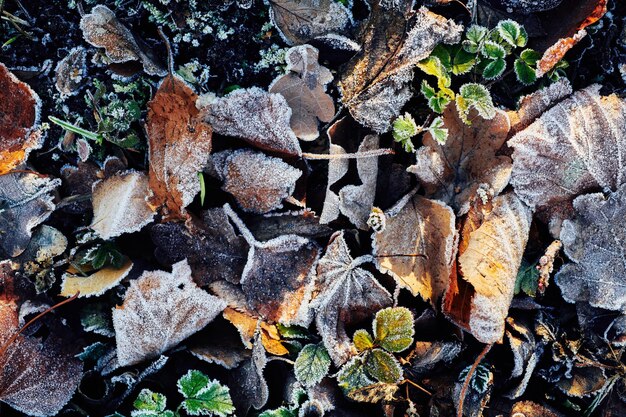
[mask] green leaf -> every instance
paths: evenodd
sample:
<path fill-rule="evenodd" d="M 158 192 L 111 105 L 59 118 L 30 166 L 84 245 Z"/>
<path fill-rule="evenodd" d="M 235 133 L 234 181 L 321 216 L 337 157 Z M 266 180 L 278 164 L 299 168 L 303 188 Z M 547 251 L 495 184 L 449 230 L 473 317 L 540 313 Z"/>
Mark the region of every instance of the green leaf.
<path fill-rule="evenodd" d="M 438 81 L 438 87 L 441 89 L 449 87 L 451 83 L 451 79 L 448 72 L 441 62 L 440 59 L 434 56 L 429 56 L 429 57 L 419 62 L 417 65 L 422 71 L 429 75 L 435 76 Z"/>
<path fill-rule="evenodd" d="M 470 387 L 475 391 L 480 394 L 485 393 L 493 381 L 493 375 L 490 369 L 490 367 L 481 363 L 476 368 L 471 378 L 470 383 Z M 461 382 L 465 380 L 472 366 L 470 365 L 462 370 L 457 381 Z"/>
<path fill-rule="evenodd" d="M 275 324 L 282 338 L 293 339 L 305 339 L 309 338 L 310 334 L 306 328 L 299 326 L 294 325 L 290 326 L 286 326 L 279 323 Z"/>
<path fill-rule="evenodd" d="M 487 58 L 492 59 L 502 59 L 506 56 L 506 52 L 504 48 L 500 45 L 493 41 L 486 41 L 483 45 L 481 50 L 481 54 Z"/>
<path fill-rule="evenodd" d="M 376 342 L 383 348 L 391 352 L 400 352 L 406 350 L 413 342 L 414 331 L 413 314 L 407 309 L 403 307 L 394 307 L 392 308 L 386 308 L 378 311 L 373 323 L 373 330 Z"/>
<path fill-rule="evenodd" d="M 525 85 L 529 85 L 534 83 L 537 79 L 535 69 L 531 68 L 529 64 L 521 59 L 516 59 L 514 63 L 514 69 L 516 76 L 517 80 L 521 83 Z"/>
<path fill-rule="evenodd" d="M 308 344 L 301 350 L 294 364 L 295 378 L 305 386 L 312 386 L 320 382 L 328 373 L 330 366 L 330 357 L 326 349 L 322 343 L 316 344 Z"/>
<path fill-rule="evenodd" d="M 508 19 L 499 22 L 496 28 L 501 38 L 509 44 L 514 47 L 522 47 L 526 46 L 528 40 L 528 36 L 526 30 L 518 23 L 512 20 Z"/>
<path fill-rule="evenodd" d="M 482 118 L 489 120 L 496 116 L 496 110 L 493 104 L 491 96 L 488 90 L 483 85 L 474 83 L 468 83 L 461 86 L 459 93 L 456 97 L 456 103 L 461 119 L 467 124 L 471 124 L 468 118 L 468 115 L 471 108 L 475 108 Z"/>
<path fill-rule="evenodd" d="M 206 187 L 204 177 L 202 172 L 197 172 L 198 177 L 200 186 L 200 200 L 201 206 L 204 206 L 204 203 L 206 195 Z"/>
<path fill-rule="evenodd" d="M 522 259 L 522 262 L 517 274 L 514 293 L 516 295 L 522 292 L 532 297 L 535 297 L 537 292 L 539 276 L 539 272 L 536 267 L 537 264 L 528 262 L 526 259 Z"/>
<path fill-rule="evenodd" d="M 204 374 L 197 370 L 191 370 L 177 381 L 178 390 L 185 398 L 182 405 L 188 415 L 204 415 L 225 417 L 235 411 L 228 387 L 223 386 L 217 380 L 211 380 Z"/>
<path fill-rule="evenodd" d="M 522 51 L 520 55 L 520 59 L 527 63 L 528 65 L 532 66 L 536 66 L 537 62 L 541 59 L 542 55 L 538 52 L 534 50 L 530 49 L 526 49 Z"/>
<path fill-rule="evenodd" d="M 474 67 L 477 62 L 476 54 L 469 53 L 462 48 L 458 47 L 454 56 L 452 65 L 451 70 L 453 74 L 458 75 L 466 74 Z"/>
<path fill-rule="evenodd" d="M 442 44 L 438 44 L 433 50 L 430 55 L 430 56 L 438 58 L 441 63 L 445 69 L 449 71 L 452 67 L 452 62 L 450 50 L 447 48 L 450 48 Z"/>
<path fill-rule="evenodd" d="M 146 417 L 150 416 L 163 417 L 174 417 L 174 413 L 170 410 L 166 410 L 166 397 L 162 394 L 154 392 L 148 389 L 143 389 L 139 394 L 133 405 L 135 410 L 131 411 L 131 417 Z"/>
<path fill-rule="evenodd" d="M 108 349 L 108 345 L 102 342 L 98 341 L 85 347 L 81 353 L 74 355 L 78 358 L 83 362 L 88 360 L 95 361 L 102 357 Z"/>
<path fill-rule="evenodd" d="M 353 342 L 358 352 L 362 352 L 370 349 L 374 347 L 374 342 L 369 332 L 363 329 L 359 329 L 354 333 L 353 338 Z"/>
<path fill-rule="evenodd" d="M 365 368 L 368 374 L 372 377 L 381 382 L 390 383 L 398 383 L 402 378 L 402 369 L 399 363 L 393 355 L 381 349 L 376 348 L 366 354 Z"/>
<path fill-rule="evenodd" d="M 471 25 L 467 30 L 465 35 L 466 39 L 462 43 L 463 49 L 468 52 L 475 54 L 480 50 L 482 42 L 485 40 L 489 32 L 489 30 L 485 27 L 477 25 Z"/>
<path fill-rule="evenodd" d="M 435 140 L 439 143 L 443 145 L 447 141 L 448 135 L 448 129 L 444 127 L 444 123 L 441 117 L 436 117 L 433 121 L 430 126 L 427 130 L 429 131 Z"/>
<path fill-rule="evenodd" d="M 430 86 L 426 80 L 423 80 L 421 86 L 421 91 L 425 98 L 430 100 L 431 99 L 436 97 L 437 93 L 435 89 Z"/>
<path fill-rule="evenodd" d="M 280 408 L 272 410 L 267 410 L 261 413 L 258 417 L 297 417 L 298 413 L 294 410 L 293 411 L 285 407 L 280 407 Z"/>
<path fill-rule="evenodd" d="M 96 302 L 85 305 L 80 312 L 80 321 L 84 331 L 91 332 L 108 337 L 112 337 L 115 335 L 112 322 L 111 313 L 111 309 L 105 302 Z"/>
<path fill-rule="evenodd" d="M 408 152 L 414 152 L 415 150 L 411 138 L 418 134 L 420 130 L 412 116 L 408 113 L 406 113 L 398 117 L 393 123 L 393 130 L 392 134 L 395 141 L 402 144 L 405 151 Z"/>
<path fill-rule="evenodd" d="M 424 79 L 421 86 L 421 91 L 423 95 L 427 98 L 429 107 L 434 111 L 438 113 L 442 113 L 445 108 L 454 98 L 454 93 L 448 89 L 437 92 Z"/>
<path fill-rule="evenodd" d="M 490 62 L 486 66 L 483 71 L 483 77 L 487 80 L 492 80 L 497 78 L 501 76 L 504 71 L 506 67 L 506 63 L 504 59 L 497 59 Z"/>
<path fill-rule="evenodd" d="M 49 120 L 54 123 L 58 125 L 64 129 L 80 135 L 88 139 L 98 141 L 102 141 L 102 136 L 97 133 L 87 130 L 60 119 L 53 116 L 49 116 Z"/>
<path fill-rule="evenodd" d="M 359 388 L 373 384 L 375 382 L 367 373 L 364 366 L 364 358 L 357 356 L 345 363 L 337 374 L 337 379 L 338 385 L 345 392 L 349 392 Z"/>

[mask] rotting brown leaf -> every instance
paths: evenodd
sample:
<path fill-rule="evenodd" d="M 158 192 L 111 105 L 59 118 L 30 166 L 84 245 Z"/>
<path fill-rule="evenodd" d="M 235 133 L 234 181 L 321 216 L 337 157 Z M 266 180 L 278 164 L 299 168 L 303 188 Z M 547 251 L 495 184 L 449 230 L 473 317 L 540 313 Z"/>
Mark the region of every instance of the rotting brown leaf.
<path fill-rule="evenodd" d="M 191 203 L 194 197 L 200 190 L 200 185 L 196 175 L 206 166 L 211 147 L 212 128 L 201 120 L 196 104 L 197 96 L 189 86 L 178 76 L 168 75 L 162 82 L 154 97 L 148 104 L 146 127 L 149 143 L 149 185 L 153 193 L 148 203 L 154 208 L 161 208 L 165 219 L 177 220 L 187 218 L 185 207 Z"/>
<path fill-rule="evenodd" d="M 75 47 L 70 50 L 67 56 L 60 60 L 55 69 L 55 75 L 56 79 L 55 84 L 56 89 L 64 96 L 70 96 L 76 94 L 85 82 L 86 80 L 86 60 L 87 52 L 85 48 L 81 47 Z"/>
<path fill-rule="evenodd" d="M 251 406 L 257 410 L 261 409 L 267 402 L 269 397 L 269 388 L 263 372 L 267 364 L 267 358 L 265 350 L 261 341 L 261 336 L 257 333 L 253 345 L 251 358 L 243 362 L 235 371 L 230 374 L 230 380 L 233 387 L 238 387 L 233 392 L 233 401 L 237 409 L 237 415 L 246 415 Z"/>

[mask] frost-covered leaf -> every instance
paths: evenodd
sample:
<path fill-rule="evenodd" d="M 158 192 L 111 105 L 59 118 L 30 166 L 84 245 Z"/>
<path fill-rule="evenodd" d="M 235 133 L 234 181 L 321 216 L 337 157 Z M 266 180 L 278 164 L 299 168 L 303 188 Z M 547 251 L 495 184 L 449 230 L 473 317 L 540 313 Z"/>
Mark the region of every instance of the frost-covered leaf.
<path fill-rule="evenodd" d="M 507 322 L 506 336 L 513 355 L 513 369 L 510 374 L 511 378 L 519 378 L 519 382 L 510 392 L 506 394 L 506 398 L 515 399 L 523 395 L 538 363 L 540 357 L 543 352 L 543 344 L 537 342 L 531 328 L 522 323 L 518 323 L 509 316 Z"/>
<path fill-rule="evenodd" d="M 458 324 L 483 343 L 494 343 L 501 339 L 504 333 L 505 322 L 514 292 L 516 277 L 527 241 L 532 217 L 530 210 L 514 193 L 510 192 L 496 197 L 493 200 L 478 198 L 468 214 L 462 227 L 456 269 L 453 273 L 450 285 L 444 299 L 444 312 Z"/>
<path fill-rule="evenodd" d="M 381 349 L 376 348 L 366 353 L 366 357 L 364 367 L 369 376 L 373 377 L 380 382 L 389 383 L 398 383 L 402 377 L 402 370 L 400 364 L 393 355 Z"/>
<path fill-rule="evenodd" d="M 307 344 L 299 353 L 294 365 L 294 370 L 297 380 L 307 387 L 318 384 L 328 373 L 331 363 L 331 359 L 326 349 L 322 343 L 316 344 Z"/>
<path fill-rule="evenodd" d="M 183 395 L 185 400 L 181 403 L 188 415 L 204 415 L 225 417 L 235 411 L 230 395 L 228 387 L 223 386 L 217 380 L 211 380 L 204 374 L 197 370 L 191 370 L 179 379 L 177 384 L 179 392 Z"/>
<path fill-rule="evenodd" d="M 121 63 L 131 61 L 140 61 L 143 65 L 144 71 L 150 75 L 166 76 L 167 72 L 151 50 L 117 19 L 114 12 L 104 5 L 96 5 L 89 14 L 85 14 L 80 21 L 80 27 L 83 33 L 84 39 L 91 45 L 104 48 L 107 56 L 114 63 Z"/>
<path fill-rule="evenodd" d="M 358 352 L 362 352 L 366 350 L 370 349 L 374 347 L 374 341 L 372 337 L 367 330 L 363 329 L 358 329 L 353 335 L 353 342 Z"/>
<path fill-rule="evenodd" d="M 343 365 L 337 375 L 337 380 L 339 387 L 343 389 L 346 393 L 375 383 L 375 380 L 369 376 L 365 369 L 365 359 L 361 356 L 355 356 L 348 362 Z"/>
<path fill-rule="evenodd" d="M 167 398 L 162 394 L 146 389 L 142 389 L 133 403 L 135 409 L 131 413 L 131 417 L 174 417 L 174 413 L 170 410 L 166 410 L 166 404 Z"/>
<path fill-rule="evenodd" d="M 414 320 L 413 315 L 407 308 L 401 307 L 385 308 L 377 312 L 372 326 L 376 342 L 384 349 L 391 352 L 401 352 L 407 349 L 412 344 L 415 331 L 413 323 Z"/>
<path fill-rule="evenodd" d="M 333 78 L 331 72 L 325 67 L 318 64 L 319 50 L 309 45 L 300 45 L 288 50 L 285 58 L 287 65 L 287 73 L 274 80 L 269 89 L 269 93 L 277 93 L 283 96 L 292 110 L 290 121 L 291 128 L 297 137 L 303 140 L 310 141 L 315 140 L 319 136 L 318 127 L 318 119 L 322 122 L 330 122 L 335 114 L 334 100 L 325 92 L 326 86 Z"/>
<path fill-rule="evenodd" d="M 23 253 L 12 260 L 20 265 L 20 271 L 34 281 L 37 293 L 41 293 L 47 291 L 56 282 L 56 275 L 54 269 L 54 258 L 64 253 L 67 248 L 68 240 L 61 232 L 54 228 L 46 225 L 42 225 L 35 230 L 31 239 Z"/>
<path fill-rule="evenodd" d="M 223 312 L 223 317 L 236 327 L 239 333 L 244 346 L 249 349 L 252 348 L 252 342 L 257 332 L 260 333 L 260 339 L 266 351 L 271 354 L 279 356 L 285 355 L 289 353 L 288 349 L 282 344 L 281 338 L 277 328 L 275 325 L 262 321 L 261 318 L 241 305 L 245 303 L 245 298 L 243 302 L 231 304 L 229 300 L 229 306 Z M 218 295 L 222 294 L 221 289 L 216 288 L 217 283 L 211 286 L 211 289 L 215 291 Z M 241 297 L 245 297 L 242 292 Z"/>
<path fill-rule="evenodd" d="M 269 388 L 264 376 L 263 371 L 267 363 L 267 357 L 259 336 L 257 334 L 252 350 L 252 357 L 241 365 L 235 371 L 230 374 L 231 386 L 236 387 L 231 394 L 234 404 L 237 409 L 237 415 L 246 415 L 251 406 L 258 411 L 266 404 L 269 397 Z"/>
<path fill-rule="evenodd" d="M 352 258 L 342 232 L 339 232 L 332 237 L 324 255 L 318 263 L 317 272 L 318 281 L 317 286 L 320 290 L 313 302 L 316 313 L 316 326 L 331 357 L 336 365 L 340 365 L 346 362 L 350 356 L 356 353 L 356 349 L 351 343 L 346 331 L 345 326 L 353 324 L 370 316 L 374 312 L 391 305 L 392 301 L 390 294 L 375 278 L 370 272 L 359 266 L 370 259 L 366 257 Z"/>
<path fill-rule="evenodd" d="M 55 69 L 55 74 L 56 78 L 55 82 L 55 86 L 60 93 L 65 96 L 75 95 L 81 87 L 85 84 L 86 68 L 86 59 L 87 53 L 86 49 L 81 46 L 71 49 L 66 57 L 60 60 Z"/>
<path fill-rule="evenodd" d="M 532 297 L 535 297 L 537 290 L 539 277 L 539 273 L 536 263 L 531 263 L 524 259 L 523 259 L 518 272 L 517 275 L 514 293 L 516 295 L 522 292 Z"/>
<path fill-rule="evenodd" d="M 417 341 L 414 348 L 411 352 L 408 358 L 410 362 L 410 368 L 413 373 L 420 375 L 428 374 L 435 366 L 441 363 L 448 363 L 457 357 L 462 350 L 462 344 L 459 342 L 442 342 L 438 341 L 432 342 L 425 342 Z"/>
<path fill-rule="evenodd" d="M 392 125 L 392 134 L 395 141 L 401 144 L 406 152 L 414 152 L 415 150 L 411 139 L 419 133 L 420 129 L 413 118 L 409 113 L 405 113 L 405 114 L 395 119 Z"/>
<path fill-rule="evenodd" d="M 381 401 L 394 401 L 394 395 L 400 387 L 396 384 L 379 382 L 352 390 L 345 395 L 354 401 L 372 403 L 377 403 Z"/>
<path fill-rule="evenodd" d="M 424 146 L 417 150 L 416 164 L 409 167 L 408 171 L 415 174 L 428 195 L 451 205 L 459 215 L 466 213 L 469 208 L 468 202 L 482 184 L 486 184 L 498 195 L 508 184 L 512 165 L 510 156 L 497 155 L 498 151 L 505 143 L 510 127 L 508 115 L 499 109 L 491 120 L 484 119 L 474 111 L 470 111 L 471 126 L 466 125 L 455 106 L 451 104 L 446 108 L 442 117 L 444 126 L 448 132 L 448 138 L 443 145 L 429 132 L 423 136 Z"/>
<path fill-rule="evenodd" d="M 41 106 L 40 98 L 27 84 L 17 79 L 4 64 L 0 63 L 0 175 L 7 173 L 25 161 L 32 150 L 42 147 L 44 137 L 38 129 Z"/>
<path fill-rule="evenodd" d="M 63 281 L 61 288 L 60 296 L 70 297 L 80 291 L 79 297 L 85 297 L 98 296 L 117 285 L 123 279 L 129 274 L 134 264 L 128 258 L 121 268 L 107 267 L 100 270 L 88 276 L 75 275 L 67 273 L 63 275 Z"/>
<path fill-rule="evenodd" d="M 91 302 L 81 309 L 80 314 L 80 322 L 85 332 L 92 332 L 107 337 L 115 337 L 111 316 L 111 311 L 107 304 L 103 302 Z"/>
<path fill-rule="evenodd" d="M 505 40 L 510 45 L 514 47 L 525 47 L 528 40 L 528 35 L 524 27 L 515 21 L 508 19 L 497 22 L 496 29 L 501 38 Z"/>
<path fill-rule="evenodd" d="M 206 166 L 211 147 L 212 128 L 201 120 L 199 111 L 196 107 L 197 96 L 189 86 L 178 76 L 168 75 L 161 83 L 153 98 L 148 104 L 146 127 L 149 143 L 149 185 L 153 193 L 148 203 L 153 207 L 160 208 L 167 219 L 185 219 L 187 215 L 185 209 L 200 190 L 200 185 L 196 174 Z"/>
<path fill-rule="evenodd" d="M 279 30 L 286 43 L 290 45 L 305 43 L 314 38 L 333 33 L 344 33 L 350 25 L 352 20 L 351 12 L 341 3 L 331 0 L 267 0 L 270 6 L 270 15 L 272 22 Z"/>
<path fill-rule="evenodd" d="M 587 302 L 593 306 L 613 310 L 626 311 L 626 292 L 624 288 L 623 278 L 626 273 L 622 249 L 626 244 L 626 185 L 622 185 L 618 190 L 607 197 L 600 193 L 580 196 L 574 200 L 575 219 L 564 221 L 561 231 L 561 240 L 564 245 L 564 250 L 571 262 L 562 267 L 556 275 L 555 281 L 561 290 L 563 297 L 570 302 Z"/>
<path fill-rule="evenodd" d="M 238 89 L 221 98 L 202 105 L 202 114 L 206 121 L 211 124 L 216 133 L 240 138 L 261 149 L 293 156 L 300 156 L 302 152 L 297 138 L 290 126 L 292 111 L 283 95 L 269 93 L 256 87 L 244 89 Z"/>
<path fill-rule="evenodd" d="M 520 415 L 528 416 L 551 417 L 561 417 L 561 415 L 556 413 L 549 409 L 543 406 L 538 404 L 531 401 L 523 401 L 515 403 L 511 411 L 511 416 Z"/>
<path fill-rule="evenodd" d="M 477 111 L 479 116 L 485 119 L 492 120 L 498 113 L 494 105 L 490 93 L 484 85 L 475 83 L 467 83 L 461 86 L 455 100 L 457 110 L 462 121 L 466 124 L 472 125 L 473 119 L 470 113 L 472 109 Z M 505 69 L 502 66 L 500 73 Z"/>
<path fill-rule="evenodd" d="M 236 368 L 245 360 L 250 358 L 251 354 L 250 350 L 244 347 L 235 335 L 225 334 L 216 334 L 211 340 L 197 345 L 190 348 L 190 353 L 199 359 L 207 363 L 219 365 L 228 370 L 232 370 Z"/>
<path fill-rule="evenodd" d="M 125 233 L 137 232 L 152 221 L 154 214 L 146 200 L 148 196 L 148 176 L 141 172 L 130 171 L 125 173 L 116 175 L 105 179 L 95 184 L 93 188 L 92 202 L 94 216 L 90 227 L 96 231 L 101 238 L 107 240 Z"/>
<path fill-rule="evenodd" d="M 32 229 L 47 219 L 55 207 L 51 192 L 62 183 L 59 179 L 53 179 L 30 171 L 28 172 L 16 172 L 0 175 L 0 200 L 2 204 L 0 211 L 0 255 L 2 259 L 18 256 L 24 251 L 30 241 Z"/>
<path fill-rule="evenodd" d="M 514 148 L 511 181 L 516 193 L 525 203 L 538 212 L 543 220 L 550 222 L 551 232 L 558 237 L 561 220 L 572 215 L 572 202 L 578 195 L 601 189 L 616 191 L 624 181 L 626 168 L 619 157 L 626 149 L 626 103 L 616 95 L 604 96 L 599 95 L 600 85 L 592 85 L 553 106 L 526 128 L 515 135 L 508 143 Z"/>
<path fill-rule="evenodd" d="M 400 287 L 408 289 L 414 296 L 418 295 L 435 305 L 447 288 L 456 250 L 456 239 L 455 216 L 451 209 L 442 202 L 428 199 L 410 192 L 385 214 L 386 228 L 372 236 L 373 255 L 380 270 L 391 275 Z"/>
<path fill-rule="evenodd" d="M 238 150 L 227 150 L 214 154 L 211 159 L 214 165 L 215 171 L 223 182 L 222 189 L 232 195 L 243 210 L 254 213 L 262 214 L 282 207 L 282 201 L 293 193 L 296 182 L 303 172 L 289 165 L 278 158 L 268 156 L 261 152 L 245 149 Z"/>
<path fill-rule="evenodd" d="M 393 120 L 398 117 L 403 106 L 412 96 L 409 85 L 413 77 L 413 70 L 418 63 L 429 56 L 432 50 L 440 43 L 455 43 L 460 40 L 462 27 L 422 7 L 409 17 L 412 2 L 407 0 L 398 0 L 395 7 L 385 8 L 385 1 L 380 0 L 374 2 L 363 36 L 363 49 L 348 64 L 345 74 L 340 83 L 342 94 L 342 100 L 356 120 L 380 133 L 388 131 Z M 405 36 L 398 36 L 398 34 L 407 32 Z"/>
<path fill-rule="evenodd" d="M 118 360 L 121 366 L 131 365 L 156 356 L 176 345 L 211 322 L 225 307 L 226 303 L 218 298 L 207 293 L 196 286 L 191 277 L 191 269 L 185 260 L 172 265 L 172 273 L 157 271 L 144 272 L 137 280 L 132 281 L 126 293 L 123 304 L 113 309 L 113 322 L 116 336 Z"/>

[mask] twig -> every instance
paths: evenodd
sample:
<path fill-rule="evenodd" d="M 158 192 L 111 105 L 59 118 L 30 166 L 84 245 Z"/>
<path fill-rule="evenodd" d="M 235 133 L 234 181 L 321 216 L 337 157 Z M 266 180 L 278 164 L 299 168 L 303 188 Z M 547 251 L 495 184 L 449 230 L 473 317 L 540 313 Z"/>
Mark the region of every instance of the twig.
<path fill-rule="evenodd" d="M 425 393 L 430 396 L 434 395 L 433 394 L 425 388 L 414 382 L 409 379 L 405 378 L 402 382 L 403 383 L 408 383 L 410 384 L 419 390 Z"/>
<path fill-rule="evenodd" d="M 478 356 L 474 362 L 467 375 L 464 381 L 462 389 L 460 393 L 458 409 L 457 410 L 457 417 L 463 417 L 464 402 L 471 379 L 477 368 L 480 363 L 486 355 L 490 350 L 493 344 L 487 344 Z"/>
<path fill-rule="evenodd" d="M 341 154 L 322 154 L 306 153 L 302 153 L 302 157 L 306 159 L 315 160 L 325 160 L 348 159 L 354 159 L 372 157 L 376 157 L 385 155 L 396 154 L 392 149 L 385 148 L 379 149 L 366 151 L 362 152 Z"/>

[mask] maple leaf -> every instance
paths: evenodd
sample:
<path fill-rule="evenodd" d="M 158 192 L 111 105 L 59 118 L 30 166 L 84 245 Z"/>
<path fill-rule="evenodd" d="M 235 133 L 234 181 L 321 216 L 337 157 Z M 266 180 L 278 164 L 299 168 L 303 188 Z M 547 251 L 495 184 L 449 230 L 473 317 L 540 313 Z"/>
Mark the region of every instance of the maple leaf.
<path fill-rule="evenodd" d="M 416 152 L 416 163 L 407 170 L 415 174 L 428 195 L 452 206 L 459 215 L 465 214 L 469 208 L 469 200 L 482 184 L 487 184 L 494 190 L 494 194 L 499 194 L 508 185 L 512 164 L 509 156 L 497 156 L 498 150 L 505 144 L 510 127 L 510 122 L 506 113 L 498 110 L 494 118 L 487 120 L 479 116 L 476 111 L 470 111 L 471 126 L 464 123 L 455 105 L 451 102 L 444 111 L 443 116 L 444 127 L 448 130 L 448 139 L 442 144 L 435 139 L 430 132 L 423 136 L 423 146 Z"/>
<path fill-rule="evenodd" d="M 329 354 L 337 366 L 342 365 L 353 355 L 357 353 L 346 332 L 346 326 L 356 323 L 368 317 L 375 312 L 392 304 L 391 295 L 375 278 L 370 272 L 359 266 L 372 260 L 369 256 L 353 258 L 345 241 L 343 232 L 337 232 L 331 238 L 324 255 L 320 260 L 317 267 L 317 282 L 316 286 L 319 290 L 313 302 L 316 313 L 315 321 L 319 333 Z"/>
<path fill-rule="evenodd" d="M 387 132 L 391 127 L 391 122 L 399 116 L 401 108 L 413 96 L 408 85 L 413 77 L 413 70 L 421 60 L 427 58 L 433 49 L 440 43 L 458 43 L 462 33 L 462 26 L 433 13 L 422 7 L 409 20 L 409 15 L 413 2 L 408 0 L 398 0 L 394 6 L 386 7 L 387 1 L 379 0 L 373 3 L 363 38 L 363 49 L 349 63 L 344 76 L 339 83 L 342 93 L 342 100 L 357 121 L 379 133 Z"/>
<path fill-rule="evenodd" d="M 456 253 L 457 238 L 454 212 L 442 202 L 425 198 L 413 192 L 407 195 L 385 213 L 386 228 L 372 236 L 373 255 L 380 271 L 391 275 L 400 287 L 408 289 L 414 296 L 418 295 L 435 305 L 448 287 L 449 278 Z"/>
<path fill-rule="evenodd" d="M 26 160 L 31 150 L 41 148 L 44 139 L 37 127 L 39 123 L 41 104 L 39 97 L 27 84 L 17 79 L 4 64 L 0 63 L 0 175 L 6 174 Z"/>
<path fill-rule="evenodd" d="M 212 128 L 201 120 L 196 104 L 197 96 L 178 76 L 168 75 L 161 83 L 154 97 L 148 104 L 148 111 L 146 126 L 149 142 L 149 184 L 154 194 L 149 200 L 149 205 L 163 209 L 166 219 L 184 219 L 188 216 L 184 208 L 191 203 L 194 197 L 201 189 L 196 174 L 206 166 L 211 147 Z"/>
<path fill-rule="evenodd" d="M 287 73 L 274 80 L 268 90 L 272 93 L 279 93 L 285 98 L 292 110 L 290 122 L 293 131 L 299 139 L 310 141 L 315 140 L 319 136 L 318 127 L 318 119 L 322 122 L 330 122 L 335 114 L 334 100 L 325 92 L 325 87 L 333 78 L 331 72 L 326 68 L 318 64 L 319 50 L 309 45 L 301 45 L 290 49 L 287 53 L 285 59 L 287 63 Z"/>
<path fill-rule="evenodd" d="M 161 271 L 146 271 L 137 280 L 133 280 L 125 295 L 123 304 L 113 309 L 113 321 L 117 346 L 117 356 L 120 366 L 131 365 L 156 356 L 173 347 L 208 324 L 226 307 L 226 303 L 218 298 L 207 293 L 196 286 L 191 277 L 191 269 L 185 260 L 172 265 L 172 273 Z"/>

